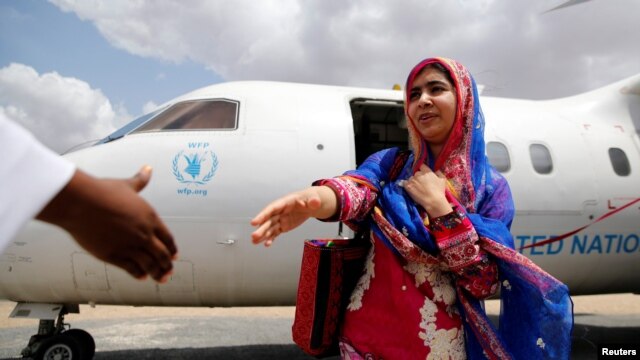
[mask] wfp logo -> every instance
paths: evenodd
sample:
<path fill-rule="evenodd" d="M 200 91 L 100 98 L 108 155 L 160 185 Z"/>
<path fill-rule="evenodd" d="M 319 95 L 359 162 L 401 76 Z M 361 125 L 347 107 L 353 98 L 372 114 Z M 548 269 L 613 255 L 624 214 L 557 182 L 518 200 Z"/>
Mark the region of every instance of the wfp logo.
<path fill-rule="evenodd" d="M 218 159 L 216 155 L 213 151 L 192 152 L 186 152 L 183 150 L 178 153 L 174 158 L 172 164 L 172 171 L 177 181 L 183 184 L 194 184 L 203 185 L 209 182 L 214 176 L 218 167 Z"/>

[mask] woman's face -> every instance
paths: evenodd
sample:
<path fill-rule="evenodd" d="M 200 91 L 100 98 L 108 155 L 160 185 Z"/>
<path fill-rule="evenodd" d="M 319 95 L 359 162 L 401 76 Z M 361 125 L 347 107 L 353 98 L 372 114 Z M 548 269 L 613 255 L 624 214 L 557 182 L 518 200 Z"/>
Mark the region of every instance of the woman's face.
<path fill-rule="evenodd" d="M 422 137 L 431 145 L 440 146 L 444 145 L 453 126 L 455 118 L 457 101 L 455 88 L 441 71 L 431 67 L 427 67 L 420 72 L 416 77 L 410 89 L 408 103 L 408 114 L 413 121 Z"/>

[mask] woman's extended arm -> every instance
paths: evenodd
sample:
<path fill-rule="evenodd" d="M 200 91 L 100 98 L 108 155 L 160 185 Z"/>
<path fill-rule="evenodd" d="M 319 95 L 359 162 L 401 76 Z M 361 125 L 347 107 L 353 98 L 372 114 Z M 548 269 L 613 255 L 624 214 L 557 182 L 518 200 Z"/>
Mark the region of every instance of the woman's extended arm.
<path fill-rule="evenodd" d="M 322 219 L 330 218 L 337 212 L 337 198 L 335 192 L 330 188 L 326 186 L 313 186 L 306 189 L 288 194 L 272 202 L 268 205 L 251 221 L 251 225 L 258 227 L 252 234 L 252 240 L 255 245 L 264 242 L 264 246 L 270 246 L 275 238 L 282 233 L 287 232 L 299 226 L 311 217 Z"/>
<path fill-rule="evenodd" d="M 276 237 L 299 226 L 311 217 L 326 221 L 356 221 L 363 220 L 370 212 L 376 202 L 378 190 L 374 185 L 366 183 L 361 176 L 350 174 L 358 171 L 350 171 L 341 176 L 315 181 L 312 187 L 286 195 L 274 201 L 268 205 L 251 221 L 252 225 L 258 227 L 252 234 L 252 239 L 255 244 L 264 243 L 265 246 L 270 246 Z M 363 169 L 371 178 L 385 179 L 389 169 L 397 159 L 397 148 L 380 151 L 370 156 L 358 169 Z"/>

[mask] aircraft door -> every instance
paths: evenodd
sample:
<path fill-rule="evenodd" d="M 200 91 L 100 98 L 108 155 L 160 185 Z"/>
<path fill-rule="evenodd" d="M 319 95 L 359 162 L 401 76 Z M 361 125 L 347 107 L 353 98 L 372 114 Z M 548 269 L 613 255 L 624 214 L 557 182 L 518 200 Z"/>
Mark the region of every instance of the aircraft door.
<path fill-rule="evenodd" d="M 387 148 L 398 147 L 403 150 L 408 149 L 408 140 L 407 125 L 402 102 L 395 100 L 383 100 L 363 97 L 354 99 L 350 101 L 350 108 L 352 117 L 355 146 L 356 164 L 359 165 L 370 155 L 376 152 Z"/>

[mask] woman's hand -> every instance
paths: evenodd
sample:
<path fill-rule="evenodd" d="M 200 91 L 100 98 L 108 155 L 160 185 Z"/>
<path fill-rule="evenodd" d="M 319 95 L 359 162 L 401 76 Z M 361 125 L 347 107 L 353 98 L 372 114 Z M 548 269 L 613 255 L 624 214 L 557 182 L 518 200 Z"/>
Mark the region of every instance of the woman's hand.
<path fill-rule="evenodd" d="M 450 213 L 453 209 L 446 198 L 445 193 L 447 182 L 446 178 L 441 172 L 435 173 L 427 166 L 423 164 L 417 172 L 403 183 L 403 187 L 414 201 L 423 207 L 431 218 L 438 217 Z"/>
<path fill-rule="evenodd" d="M 271 245 L 276 237 L 299 226 L 311 217 L 324 218 L 329 218 L 335 213 L 337 206 L 337 201 L 334 191 L 325 186 L 319 186 L 317 187 L 311 187 L 304 190 L 288 194 L 274 201 L 268 205 L 251 221 L 251 225 L 258 227 L 252 234 L 252 240 L 254 244 L 264 243 L 267 247 Z"/>

